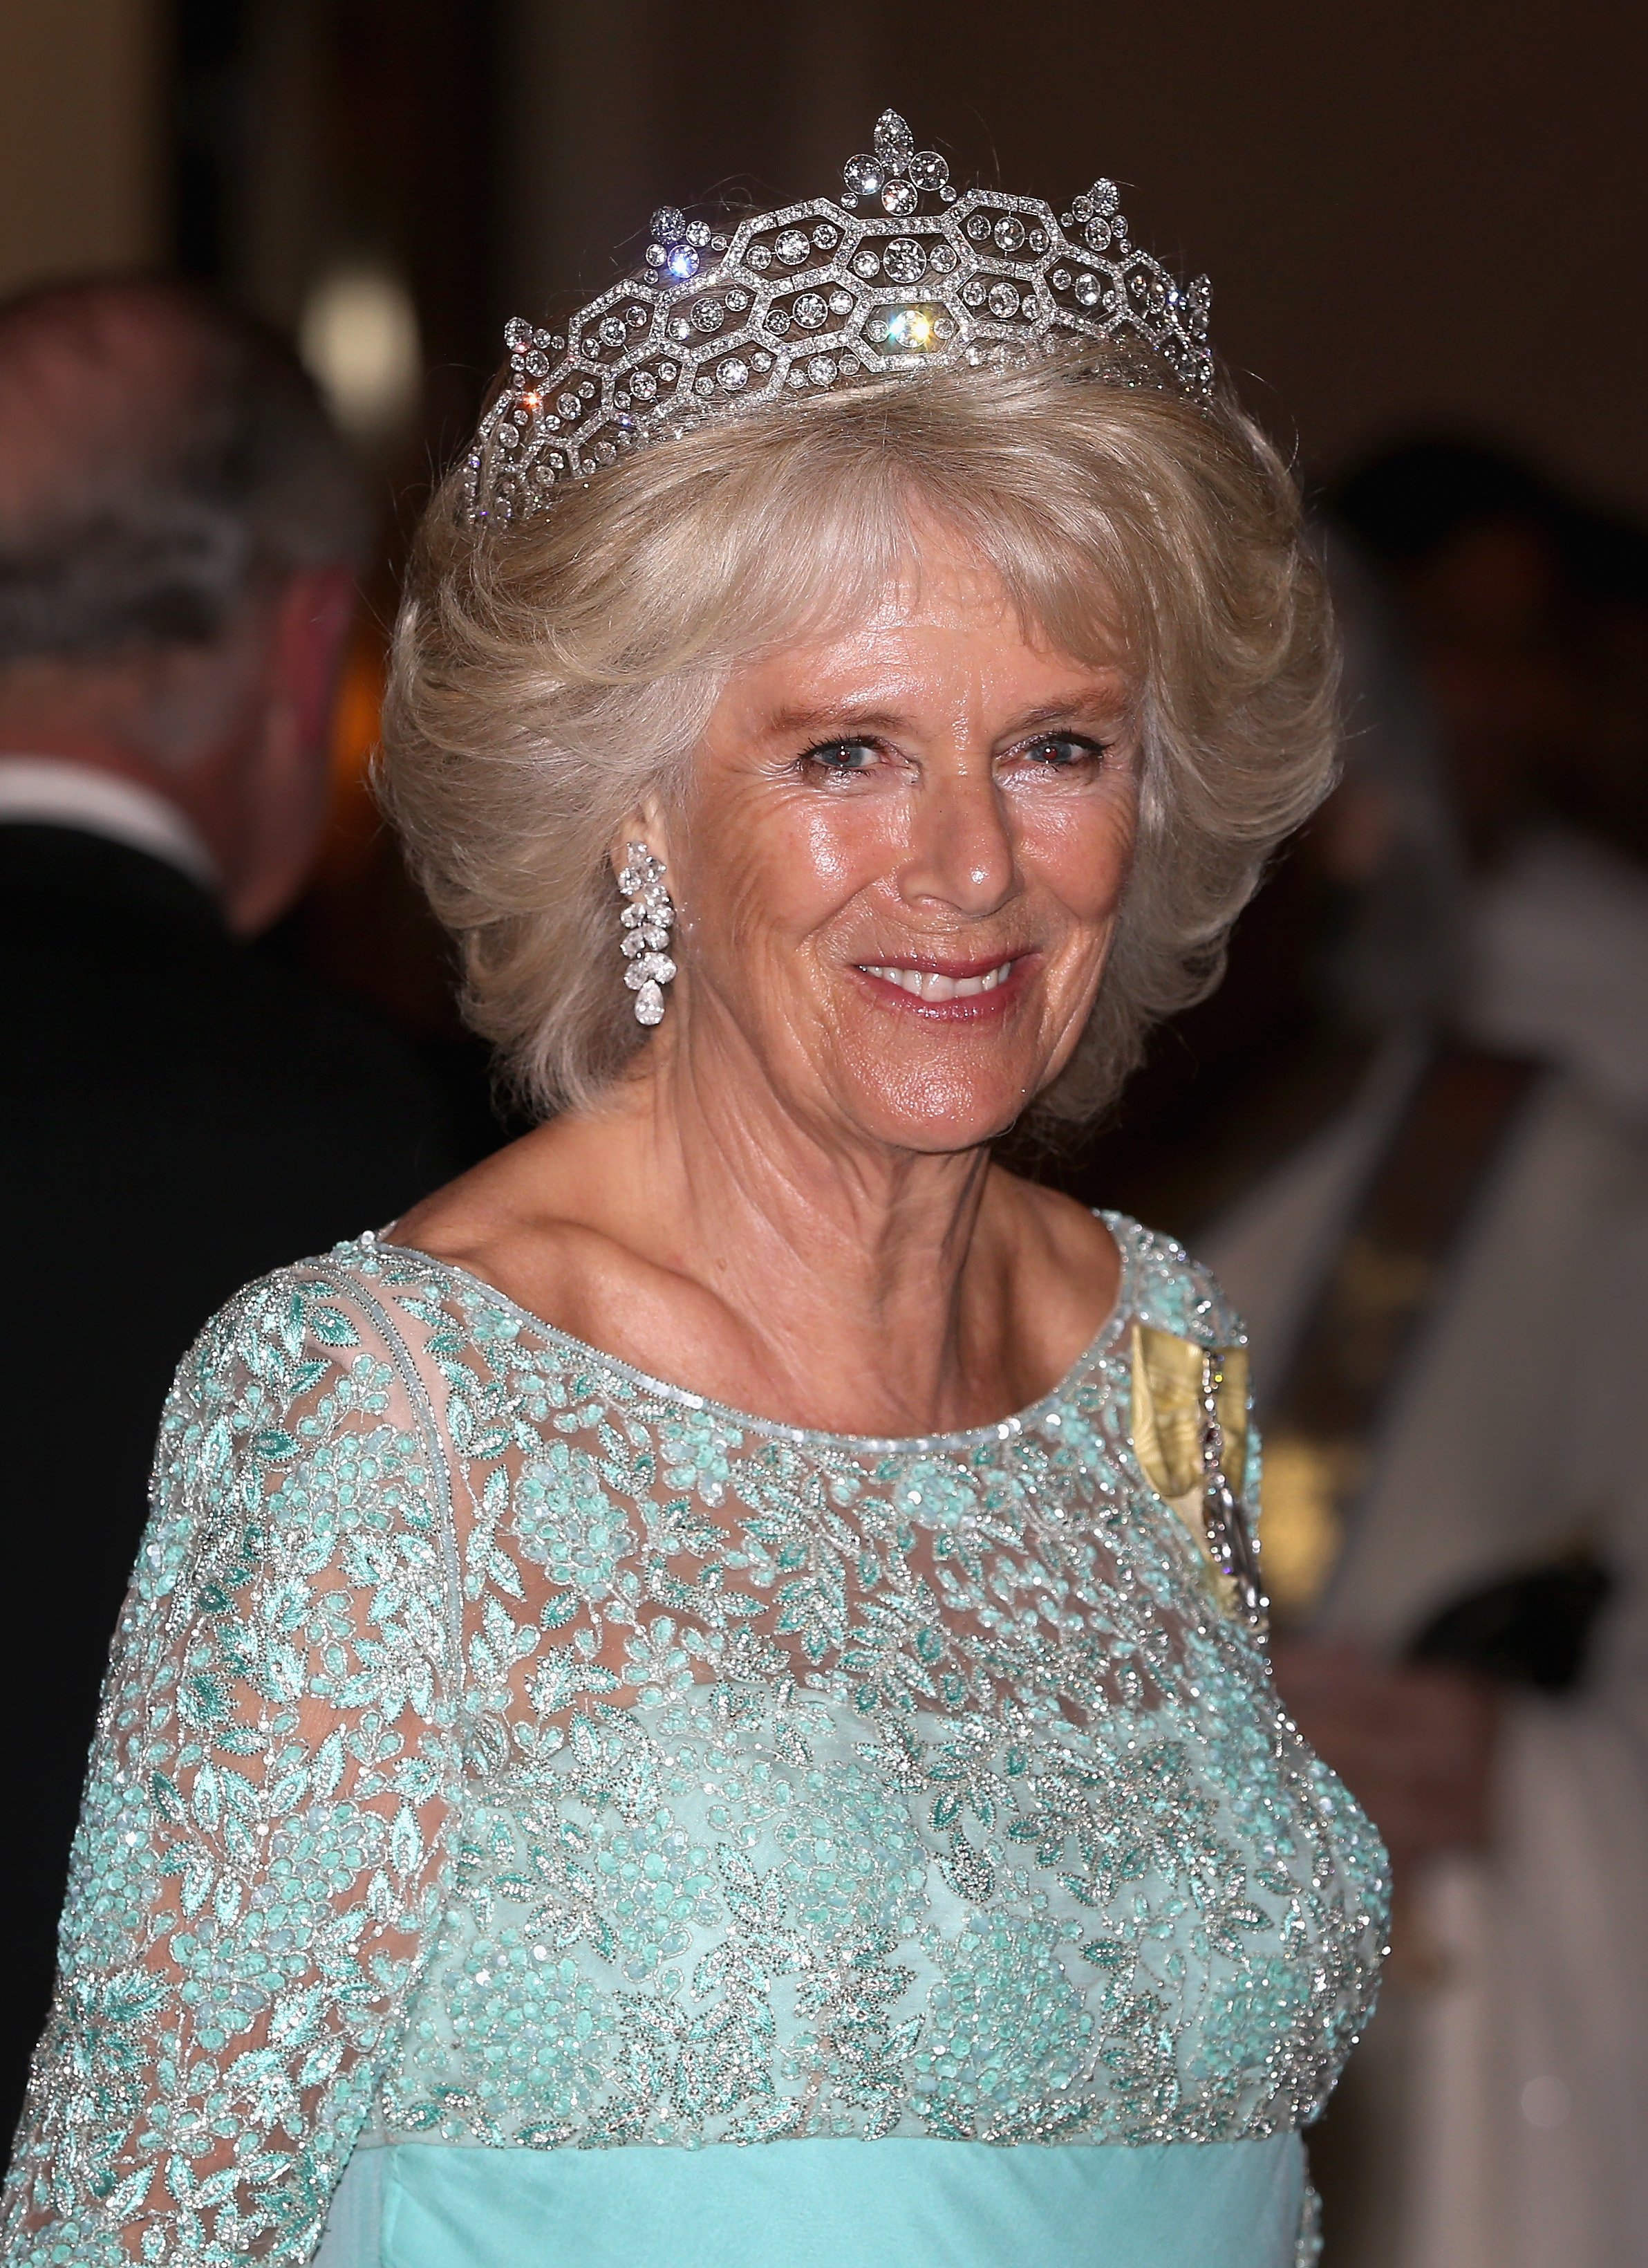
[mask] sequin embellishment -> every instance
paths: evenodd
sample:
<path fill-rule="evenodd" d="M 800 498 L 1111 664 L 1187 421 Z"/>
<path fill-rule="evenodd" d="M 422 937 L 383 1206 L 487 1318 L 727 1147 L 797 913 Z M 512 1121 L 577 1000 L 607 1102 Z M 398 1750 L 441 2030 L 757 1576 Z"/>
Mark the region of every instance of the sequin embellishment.
<path fill-rule="evenodd" d="M 1190 1530 L 1145 1481 L 1129 1440 L 1131 1324 L 1226 1347 L 1240 1333 L 1216 1292 L 1175 1247 L 1113 1219 L 1126 1264 L 1117 1317 L 1053 1395 L 1004 1425 L 919 1442 L 828 1437 L 741 1418 L 578 1346 L 455 1270 L 369 1239 L 254 1285 L 210 1326 L 179 1377 L 158 1450 L 155 1509 L 116 1647 L 73 1872 L 62 1981 L 7 2191 L 5 2259 L 18 2264 L 303 2262 L 359 2133 L 546 2147 L 887 2134 L 1070 2143 L 1254 2138 L 1299 2126 L 1319 2108 L 1370 2007 L 1385 1917 L 1384 1857 L 1366 1822 L 1281 1713 L 1254 1631 L 1225 1609 Z"/>

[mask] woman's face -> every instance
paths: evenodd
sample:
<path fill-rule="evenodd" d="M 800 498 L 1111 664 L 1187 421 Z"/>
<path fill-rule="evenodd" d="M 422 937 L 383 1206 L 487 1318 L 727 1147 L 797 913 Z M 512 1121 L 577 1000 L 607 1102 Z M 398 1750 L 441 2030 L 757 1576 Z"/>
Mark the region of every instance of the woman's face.
<path fill-rule="evenodd" d="M 782 1106 L 815 1130 L 924 1152 L 966 1149 L 1001 1133 L 1063 1067 L 1081 1035 L 1100 983 L 1133 850 L 1138 777 L 1127 686 L 1119 672 L 1078 662 L 1023 630 L 998 581 L 953 542 L 934 533 L 921 543 L 921 571 L 851 634 L 773 653 L 732 675 L 709 721 L 683 810 L 647 828 L 681 909 L 666 1040 L 673 1058 L 695 1077 L 763 1079 Z"/>

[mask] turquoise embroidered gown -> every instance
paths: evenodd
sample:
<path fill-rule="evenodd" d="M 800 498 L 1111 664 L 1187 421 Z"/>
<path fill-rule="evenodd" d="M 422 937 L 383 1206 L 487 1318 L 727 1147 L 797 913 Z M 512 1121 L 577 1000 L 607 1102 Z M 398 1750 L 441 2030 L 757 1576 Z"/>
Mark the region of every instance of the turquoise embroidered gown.
<path fill-rule="evenodd" d="M 1055 1392 L 1004 1424 L 920 1440 L 832 1437 L 748 1418 L 649 1377 L 553 1331 L 460 1270 L 368 1238 L 254 1285 L 211 1323 L 180 1373 L 158 1446 L 153 1517 L 115 1646 L 64 1918 L 61 1981 L 7 2191 L 4 2257 L 11 2268 L 321 2261 L 329 2268 L 1283 2268 L 1312 2256 L 1299 2131 L 1319 2109 L 1369 2010 L 1384 1922 L 1384 1858 L 1367 1822 L 1279 1712 L 1258 1640 L 1226 1610 L 1195 1535 L 1147 1482 L 1130 1440 L 1132 1326 L 1218 1345 L 1240 1336 L 1215 1288 L 1173 1247 L 1115 1219 L 1124 1270 L 1116 1314 Z"/>

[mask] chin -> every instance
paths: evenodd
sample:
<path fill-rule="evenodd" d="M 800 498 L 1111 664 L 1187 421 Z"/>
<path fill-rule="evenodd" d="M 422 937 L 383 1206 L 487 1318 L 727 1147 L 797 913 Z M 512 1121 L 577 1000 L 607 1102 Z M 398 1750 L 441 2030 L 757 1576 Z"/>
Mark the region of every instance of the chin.
<path fill-rule="evenodd" d="M 860 1086 L 850 1107 L 865 1133 L 892 1146 L 925 1153 L 940 1153 L 976 1148 L 1003 1137 L 1030 1106 L 1040 1086 L 1000 1077 L 967 1077 L 956 1066 L 911 1066 L 904 1075 L 872 1087 Z"/>

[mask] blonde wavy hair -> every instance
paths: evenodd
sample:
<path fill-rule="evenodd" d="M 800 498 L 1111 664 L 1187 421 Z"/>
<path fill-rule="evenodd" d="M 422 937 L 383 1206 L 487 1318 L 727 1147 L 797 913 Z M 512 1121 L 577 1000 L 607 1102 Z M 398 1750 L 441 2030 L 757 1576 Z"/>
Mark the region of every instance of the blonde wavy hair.
<path fill-rule="evenodd" d="M 634 453 L 510 529 L 469 524 L 455 475 L 438 491 L 423 520 L 395 634 L 379 784 L 423 889 L 460 947 L 465 1010 L 526 1106 L 541 1116 L 592 1101 L 646 1041 L 622 983 L 610 851 L 627 815 L 652 793 L 668 802 L 688 792 L 694 750 L 727 674 L 755 655 L 860 621 L 893 580 L 919 566 L 916 526 L 937 521 L 995 571 L 1024 622 L 1077 659 L 1123 666 L 1136 700 L 1143 769 L 1137 850 L 1104 981 L 1078 1049 L 1034 1113 L 1043 1127 L 1089 1121 L 1115 1095 L 1153 1021 L 1189 1004 L 1218 981 L 1225 937 L 1272 850 L 1327 792 L 1335 762 L 1336 651 L 1322 575 L 1303 532 L 1298 489 L 1272 446 L 1231 398 L 1197 408 L 1170 392 L 1101 382 L 1071 357 L 1024 370 L 931 370 L 716 422 Z"/>

